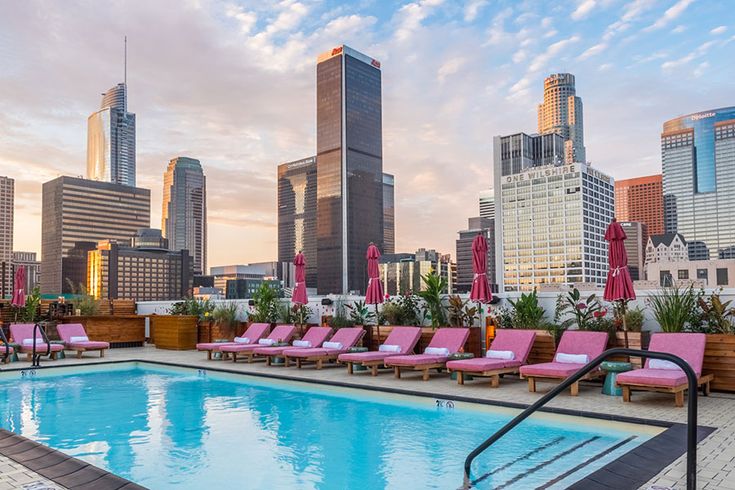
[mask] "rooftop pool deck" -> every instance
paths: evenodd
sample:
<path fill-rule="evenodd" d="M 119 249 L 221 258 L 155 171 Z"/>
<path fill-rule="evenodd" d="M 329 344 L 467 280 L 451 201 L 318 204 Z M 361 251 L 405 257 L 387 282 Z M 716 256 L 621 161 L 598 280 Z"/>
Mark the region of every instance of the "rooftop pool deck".
<path fill-rule="evenodd" d="M 394 379 L 391 372 L 385 371 L 375 378 L 366 373 L 346 374 L 346 367 L 327 367 L 318 371 L 309 365 L 302 369 L 265 366 L 262 362 L 252 363 L 224 361 L 206 361 L 206 353 L 190 351 L 167 351 L 146 347 L 139 348 L 110 350 L 105 359 L 98 359 L 91 354 L 79 360 L 70 358 L 53 361 L 43 360 L 41 370 L 36 370 L 38 377 L 46 377 L 45 368 L 106 363 L 105 369 L 121 361 L 147 361 L 207 370 L 214 378 L 232 376 L 218 371 L 256 375 L 241 378 L 260 380 L 267 385 L 269 381 L 262 376 L 284 378 L 329 384 L 329 390 L 342 390 L 351 387 L 379 390 L 380 396 L 398 396 L 410 394 L 431 398 L 430 402 L 452 400 L 464 409 L 468 403 L 493 404 L 508 408 L 525 406 L 537 400 L 541 394 L 528 393 L 526 382 L 507 375 L 498 389 L 491 389 L 488 380 L 469 381 L 462 387 L 445 374 L 433 375 L 431 381 L 423 382 L 419 373 L 408 373 L 401 379 Z M 715 393 L 708 397 L 700 397 L 699 412 L 699 426 L 715 428 L 713 432 L 700 442 L 698 453 L 698 488 L 735 489 L 735 395 Z M 548 411 L 574 415 L 594 415 L 603 419 L 626 421 L 637 419 L 656 425 L 686 424 L 686 408 L 676 408 L 670 395 L 651 393 L 636 393 L 633 403 L 623 405 L 622 399 L 601 395 L 599 384 L 583 384 L 578 397 L 560 395 L 548 405 Z M 19 488 L 36 481 L 51 485 L 43 476 L 10 457 L 4 456 L 0 441 L 0 488 Z M 685 488 L 685 456 L 682 455 L 652 476 L 649 481 L 638 487 L 645 488 L 655 485 L 674 488 Z M 0 377 L 19 375 L 7 372 L 31 367 L 29 363 L 23 361 L 7 365 Z M 490 435 L 494 429 L 490 426 L 482 432 L 482 439 Z M 604 426 L 605 422 L 588 418 L 592 425 Z M 540 384 L 541 393 L 552 385 Z M 57 482 L 55 488 L 65 488 Z M 179 369 L 165 366 L 162 369 Z M 314 488 L 304 484 L 303 488 Z"/>

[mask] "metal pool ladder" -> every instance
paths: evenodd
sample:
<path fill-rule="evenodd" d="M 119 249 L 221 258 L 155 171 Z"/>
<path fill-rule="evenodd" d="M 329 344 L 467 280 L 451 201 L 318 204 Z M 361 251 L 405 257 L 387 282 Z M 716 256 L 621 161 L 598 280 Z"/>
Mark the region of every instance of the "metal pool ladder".
<path fill-rule="evenodd" d="M 687 447 L 687 490 L 696 490 L 696 479 L 697 413 L 697 402 L 698 390 L 697 377 L 693 370 L 686 361 L 679 357 L 668 353 L 636 350 L 623 348 L 613 348 L 606 351 L 564 381 L 518 415 L 476 448 L 467 457 L 464 464 L 464 480 L 463 489 L 468 489 L 478 482 L 472 480 L 470 474 L 472 461 L 479 455 L 527 418 L 588 373 L 597 367 L 609 357 L 623 355 L 628 356 L 666 360 L 676 364 L 685 371 L 688 381 Z"/>
<path fill-rule="evenodd" d="M 32 362 L 31 367 L 40 367 L 40 358 L 42 355 L 49 356 L 51 353 L 51 345 L 44 328 L 42 327 L 40 323 L 35 323 L 33 331 L 32 358 Z M 36 333 L 38 330 L 40 332 L 46 346 L 46 353 L 38 353 L 36 349 Z"/>

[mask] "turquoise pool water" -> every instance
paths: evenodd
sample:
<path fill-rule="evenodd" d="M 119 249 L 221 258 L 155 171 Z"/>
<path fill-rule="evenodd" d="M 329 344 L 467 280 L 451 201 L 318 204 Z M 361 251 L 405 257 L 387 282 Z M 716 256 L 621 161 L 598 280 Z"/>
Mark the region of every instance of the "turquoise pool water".
<path fill-rule="evenodd" d="M 128 363 L 93 367 L 38 370 L 34 375 L 9 372 L 0 374 L 0 411 L 2 427 L 40 442 L 150 488 L 347 489 L 449 489 L 461 486 L 463 461 L 468 452 L 516 413 L 510 410 L 458 402 L 450 409 L 440 400 L 269 379 L 148 364 Z M 662 429 L 543 414 L 523 424 L 504 438 L 503 444 L 477 459 L 472 476 L 488 475 L 476 488 L 563 488 L 657 434 Z M 568 476 L 566 472 L 581 465 L 581 469 Z"/>

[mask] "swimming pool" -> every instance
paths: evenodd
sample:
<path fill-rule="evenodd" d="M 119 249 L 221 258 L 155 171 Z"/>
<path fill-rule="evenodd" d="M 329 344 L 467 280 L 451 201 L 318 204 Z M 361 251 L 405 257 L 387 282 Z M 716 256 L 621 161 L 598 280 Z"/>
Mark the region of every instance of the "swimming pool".
<path fill-rule="evenodd" d="M 515 414 L 515 410 L 461 402 L 451 403 L 427 398 L 144 363 L 127 362 L 93 366 L 58 368 L 0 373 L 0 426 L 100 467 L 149 488 L 226 488 L 363 489 L 458 488 L 462 482 L 462 465 L 467 453 Z M 508 434 L 498 446 L 479 457 L 473 467 L 474 476 L 485 475 L 476 488 L 564 488 L 661 432 L 662 428 L 540 413 Z"/>

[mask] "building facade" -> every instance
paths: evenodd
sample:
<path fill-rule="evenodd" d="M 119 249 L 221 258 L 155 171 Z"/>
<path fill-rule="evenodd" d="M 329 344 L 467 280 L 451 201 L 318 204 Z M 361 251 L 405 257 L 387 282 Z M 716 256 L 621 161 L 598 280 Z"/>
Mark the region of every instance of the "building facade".
<path fill-rule="evenodd" d="M 138 301 L 156 301 L 177 300 L 190 296 L 192 289 L 192 261 L 187 250 L 172 251 L 165 248 L 148 246 L 152 229 L 146 229 L 147 236 L 133 242 L 137 246 L 129 246 L 110 240 L 100 241 L 95 250 L 88 253 L 88 277 L 87 281 L 89 294 L 98 299 L 132 299 Z"/>
<path fill-rule="evenodd" d="M 226 299 L 248 299 L 253 298 L 255 294 L 262 284 L 266 284 L 279 293 L 279 297 L 283 297 L 282 290 L 280 287 L 280 281 L 273 279 L 266 279 L 262 278 L 236 279 L 229 279 L 226 281 L 225 294 Z"/>
<path fill-rule="evenodd" d="M 379 267 L 380 277 L 383 283 L 385 295 L 396 295 L 425 290 L 425 285 L 420 277 L 434 271 L 447 281 L 447 289 L 445 293 L 450 294 L 454 292 L 456 277 L 456 264 L 451 261 L 450 254 L 441 254 L 432 249 L 419 249 L 413 254 L 406 253 L 388 254 L 381 256 Z"/>
<path fill-rule="evenodd" d="M 479 214 L 480 218 L 490 219 L 495 220 L 495 196 L 494 189 L 489 189 L 480 193 L 479 198 Z"/>
<path fill-rule="evenodd" d="M 210 268 L 210 274 L 214 279 L 214 287 L 223 291 L 227 291 L 227 282 L 231 280 L 244 279 L 261 280 L 274 280 L 278 279 L 280 262 L 263 262 L 261 263 L 255 263 L 244 265 L 234 265 L 218 266 Z"/>
<path fill-rule="evenodd" d="M 607 273 L 607 244 L 604 240 L 604 233 L 614 214 L 614 182 L 612 178 L 584 163 L 537 167 L 516 173 L 505 173 L 497 146 L 495 152 L 496 226 L 496 273 L 501 291 L 528 291 L 545 284 L 587 283 L 603 286 Z"/>
<path fill-rule="evenodd" d="M 136 115 L 127 111 L 127 87 L 125 83 L 120 83 L 103 94 L 100 110 L 92 114 L 88 118 L 87 163 L 87 179 L 126 185 L 132 187 L 136 186 Z"/>
<path fill-rule="evenodd" d="M 12 295 L 13 245 L 14 221 L 14 180 L 8 177 L 0 176 L 0 299 Z"/>
<path fill-rule="evenodd" d="M 686 287 L 691 286 L 707 288 L 730 288 L 735 287 L 735 259 L 717 259 L 713 260 L 655 262 L 648 265 L 648 270 L 649 281 L 654 281 L 663 287 L 679 286 Z"/>
<path fill-rule="evenodd" d="M 646 269 L 651 263 L 664 262 L 680 262 L 689 260 L 689 255 L 688 244 L 685 238 L 679 233 L 667 233 L 660 235 L 650 235 L 646 247 L 645 257 Z M 649 276 L 652 281 L 656 279 Z"/>
<path fill-rule="evenodd" d="M 495 220 L 481 217 L 474 217 L 468 219 L 468 228 L 459 232 L 459 237 L 456 241 L 456 254 L 457 276 L 455 291 L 458 293 L 465 293 L 470 292 L 474 278 L 473 261 L 472 242 L 478 234 L 483 234 L 488 241 L 487 265 L 486 272 L 488 280 L 493 290 L 497 290 L 495 264 L 496 260 L 494 243 L 495 239 Z"/>
<path fill-rule="evenodd" d="M 295 256 L 300 250 L 303 254 L 306 262 L 306 282 L 307 288 L 317 288 L 317 240 L 316 236 L 317 222 L 317 169 L 316 156 L 278 165 L 278 261 L 283 264 L 292 263 Z M 284 281 L 288 279 L 287 269 L 283 268 L 279 272 L 278 278 Z"/>
<path fill-rule="evenodd" d="M 586 150 L 584 144 L 583 119 L 583 108 L 581 98 L 576 96 L 575 79 L 574 75 L 567 73 L 549 75 L 544 81 L 544 101 L 538 105 L 538 133 L 543 134 L 555 133 L 563 137 L 565 148 L 565 163 L 586 162 Z"/>
<path fill-rule="evenodd" d="M 383 249 L 383 196 L 381 71 L 379 62 L 346 46 L 340 46 L 319 56 L 317 66 L 317 259 L 319 267 L 317 283 L 318 294 L 362 292 L 366 289 L 367 277 L 365 251 L 371 241 Z"/>
<path fill-rule="evenodd" d="M 121 244 L 129 244 L 139 229 L 150 227 L 150 190 L 130 186 L 65 176 L 43 183 L 42 196 L 42 245 L 41 260 L 43 273 L 41 277 L 41 292 L 45 294 L 71 293 L 73 288 L 69 284 L 70 280 L 76 288 L 81 283 L 86 286 L 87 268 L 87 252 L 95 248 L 100 240 L 114 240 Z"/>
<path fill-rule="evenodd" d="M 21 266 L 25 267 L 26 279 L 25 289 L 26 293 L 31 292 L 36 286 L 40 286 L 41 263 L 37 260 L 37 256 L 36 252 L 13 251 L 13 264 L 14 270 Z"/>
<path fill-rule="evenodd" d="M 662 174 L 654 175 L 615 181 L 615 214 L 618 221 L 638 222 L 646 224 L 650 234 L 657 235 L 665 233 L 664 213 L 663 180 Z M 646 236 L 643 243 L 647 242 Z"/>
<path fill-rule="evenodd" d="M 395 253 L 395 176 L 383 172 L 383 253 L 390 254 Z"/>
<path fill-rule="evenodd" d="M 698 257 L 717 259 L 735 246 L 735 106 L 705 111 L 676 118 L 664 123 L 661 138 L 663 179 L 667 232 L 680 232 L 689 243 L 698 242 L 696 249 Z"/>
<path fill-rule="evenodd" d="M 199 276 L 207 272 L 207 209 L 206 178 L 199 160 L 186 157 L 179 157 L 171 160 L 163 177 L 162 229 L 163 235 L 168 241 L 170 250 L 188 250 L 192 257 L 194 274 Z"/>
<path fill-rule="evenodd" d="M 647 225 L 645 223 L 628 221 L 618 221 L 626 234 L 627 238 L 624 243 L 628 259 L 628 269 L 632 280 L 645 280 L 645 256 L 648 237 Z M 617 193 L 616 195 L 616 207 L 617 205 Z"/>

